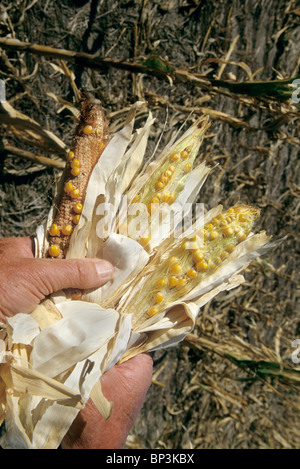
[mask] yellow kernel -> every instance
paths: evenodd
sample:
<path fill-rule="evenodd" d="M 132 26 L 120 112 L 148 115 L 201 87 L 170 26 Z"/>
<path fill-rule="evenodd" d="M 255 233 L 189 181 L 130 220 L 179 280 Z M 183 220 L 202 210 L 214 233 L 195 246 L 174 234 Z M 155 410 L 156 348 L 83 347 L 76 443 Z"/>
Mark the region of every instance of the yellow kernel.
<path fill-rule="evenodd" d="M 212 224 L 207 224 L 205 227 L 206 230 L 208 230 L 214 227 L 213 226 Z"/>
<path fill-rule="evenodd" d="M 162 289 L 166 287 L 167 285 L 167 283 L 165 279 L 164 278 L 160 278 L 162 279 L 157 280 L 155 284 L 155 288 L 160 289 Z"/>
<path fill-rule="evenodd" d="M 197 275 L 197 271 L 194 269 L 192 268 L 187 271 L 187 276 L 190 278 L 195 278 Z"/>
<path fill-rule="evenodd" d="M 240 243 L 245 240 L 247 236 L 246 233 L 242 234 L 238 239 L 238 243 Z"/>
<path fill-rule="evenodd" d="M 79 197 L 80 195 L 80 190 L 78 189 L 73 189 L 73 190 L 70 194 L 71 198 L 74 199 Z"/>
<path fill-rule="evenodd" d="M 172 162 L 175 162 L 179 160 L 179 155 L 178 153 L 174 153 L 170 156 L 169 160 Z"/>
<path fill-rule="evenodd" d="M 234 234 L 234 230 L 230 227 L 226 228 L 222 231 L 223 236 L 225 237 L 229 237 L 233 235 Z"/>
<path fill-rule="evenodd" d="M 83 209 L 83 205 L 79 203 L 75 204 L 73 207 L 73 211 L 77 214 L 81 214 L 81 213 Z"/>
<path fill-rule="evenodd" d="M 232 253 L 234 251 L 235 247 L 236 246 L 232 245 L 228 247 L 227 247 L 226 251 L 229 253 Z"/>
<path fill-rule="evenodd" d="M 68 160 L 71 161 L 75 156 L 75 155 L 73 151 L 69 151 L 68 156 Z"/>
<path fill-rule="evenodd" d="M 212 241 L 218 239 L 218 235 L 219 236 L 217 231 L 212 231 L 209 236 L 209 239 Z"/>
<path fill-rule="evenodd" d="M 171 288 L 177 285 L 178 281 L 178 278 L 174 276 L 170 276 L 168 279 L 169 288 L 170 286 Z"/>
<path fill-rule="evenodd" d="M 173 171 L 167 170 L 166 170 L 164 174 L 169 180 L 171 178 L 173 173 L 171 172 Z"/>
<path fill-rule="evenodd" d="M 183 288 L 187 285 L 187 280 L 183 278 L 179 278 L 181 279 L 178 279 L 178 284 L 177 282 L 176 288 L 179 290 Z"/>
<path fill-rule="evenodd" d="M 147 237 L 145 238 L 141 238 L 140 237 L 139 242 L 143 247 L 147 246 L 148 242 L 149 244 L 149 239 L 151 238 Z"/>
<path fill-rule="evenodd" d="M 171 264 L 178 263 L 179 261 L 178 257 L 174 256 L 173 256 L 169 258 L 169 263 Z"/>
<path fill-rule="evenodd" d="M 169 192 L 167 192 L 163 194 L 162 198 L 162 202 L 167 203 L 169 202 L 171 195 Z"/>
<path fill-rule="evenodd" d="M 181 265 L 175 263 L 170 266 L 170 272 L 174 274 L 176 274 L 181 273 L 182 269 Z"/>
<path fill-rule="evenodd" d="M 154 186 L 156 190 L 160 190 L 164 188 L 165 187 L 164 183 L 160 182 L 162 181 L 158 181 L 154 184 L 156 185 Z"/>
<path fill-rule="evenodd" d="M 229 256 L 228 252 L 225 251 L 220 254 L 220 258 L 223 260 Z"/>
<path fill-rule="evenodd" d="M 176 169 L 174 165 L 170 165 L 168 168 L 169 171 L 173 174 L 175 170 Z"/>
<path fill-rule="evenodd" d="M 60 248 L 56 245 L 52 245 L 51 247 L 50 245 L 48 252 L 51 257 L 58 257 L 58 256 L 60 253 Z"/>
<path fill-rule="evenodd" d="M 51 236 L 55 236 L 59 235 L 59 229 L 57 225 L 56 224 L 52 224 L 49 230 L 49 235 Z"/>
<path fill-rule="evenodd" d="M 152 214 L 156 212 L 158 208 L 158 204 L 153 204 L 151 203 L 147 205 L 147 209 L 149 214 Z"/>
<path fill-rule="evenodd" d="M 148 311 L 148 315 L 151 317 L 155 316 L 159 311 L 160 310 L 156 307 L 151 307 Z"/>
<path fill-rule="evenodd" d="M 241 222 L 245 222 L 249 219 L 248 218 L 246 214 L 241 214 L 238 216 L 238 220 Z"/>
<path fill-rule="evenodd" d="M 187 159 L 189 155 L 189 154 L 186 150 L 182 150 L 184 151 L 181 151 L 180 155 L 183 160 Z"/>
<path fill-rule="evenodd" d="M 202 261 L 204 257 L 203 253 L 199 250 L 197 250 L 193 255 L 192 257 L 194 262 L 197 263 Z"/>
<path fill-rule="evenodd" d="M 90 135 L 93 131 L 93 127 L 90 125 L 86 125 L 83 129 L 83 133 L 86 135 Z"/>
<path fill-rule="evenodd" d="M 161 177 L 160 175 L 159 181 L 163 183 L 165 185 L 169 182 L 169 178 L 165 177 L 167 176 L 162 175 Z"/>
<path fill-rule="evenodd" d="M 72 220 L 75 225 L 77 225 L 78 224 L 80 219 L 80 215 L 75 215 Z"/>
<path fill-rule="evenodd" d="M 67 182 L 64 187 L 64 191 L 67 193 L 70 193 L 74 188 L 73 184 L 71 182 Z"/>
<path fill-rule="evenodd" d="M 159 202 L 159 199 L 157 197 L 153 197 L 151 200 L 151 203 L 156 204 L 160 203 Z"/>
<path fill-rule="evenodd" d="M 191 169 L 191 165 L 192 164 L 188 163 L 184 166 L 184 172 L 187 174 Z"/>
<path fill-rule="evenodd" d="M 169 204 L 170 205 L 175 202 L 176 198 L 176 195 L 175 194 L 171 194 L 168 202 Z"/>
<path fill-rule="evenodd" d="M 158 292 L 153 295 L 153 300 L 154 298 L 155 303 L 160 303 L 162 302 L 164 298 L 162 294 L 163 293 Z"/>
<path fill-rule="evenodd" d="M 73 159 L 71 163 L 71 167 L 74 168 L 80 168 L 81 166 L 81 164 L 79 160 L 77 159 Z"/>
<path fill-rule="evenodd" d="M 206 269 L 207 271 L 208 265 L 205 261 L 201 261 L 196 264 L 196 268 L 198 272 L 204 272 Z"/>
<path fill-rule="evenodd" d="M 62 229 L 62 234 L 66 236 L 69 236 L 71 234 L 72 230 L 72 226 L 70 225 L 64 225 Z"/>
<path fill-rule="evenodd" d="M 76 177 L 79 176 L 80 172 L 81 172 L 80 169 L 81 168 L 75 167 L 71 169 L 71 174 Z"/>
<path fill-rule="evenodd" d="M 139 199 L 140 196 L 138 195 L 140 194 L 136 194 L 132 200 L 132 203 L 136 203 Z"/>

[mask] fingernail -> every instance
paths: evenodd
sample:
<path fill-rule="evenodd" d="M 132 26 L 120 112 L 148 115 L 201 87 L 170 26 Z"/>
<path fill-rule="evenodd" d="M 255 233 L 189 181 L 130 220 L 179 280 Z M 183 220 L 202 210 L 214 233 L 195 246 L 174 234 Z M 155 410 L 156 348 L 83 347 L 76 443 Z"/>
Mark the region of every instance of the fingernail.
<path fill-rule="evenodd" d="M 95 267 L 98 275 L 101 279 L 106 281 L 111 279 L 112 278 L 114 273 L 114 269 L 112 265 L 107 261 L 103 260 L 98 260 L 96 261 L 95 262 Z"/>

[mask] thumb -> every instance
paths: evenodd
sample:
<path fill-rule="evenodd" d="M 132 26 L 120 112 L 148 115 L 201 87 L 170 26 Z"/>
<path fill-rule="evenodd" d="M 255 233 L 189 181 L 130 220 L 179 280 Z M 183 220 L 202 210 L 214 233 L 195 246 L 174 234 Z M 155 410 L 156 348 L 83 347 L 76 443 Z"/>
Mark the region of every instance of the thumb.
<path fill-rule="evenodd" d="M 113 274 L 113 268 L 111 264 L 105 260 L 87 259 L 74 259 L 70 260 L 50 259 L 19 259 L 19 260 L 2 264 L 0 268 L 0 315 L 10 316 L 19 312 L 31 312 L 40 301 L 50 294 L 63 289 L 73 288 L 82 289 L 87 289 L 99 287 L 112 278 Z"/>

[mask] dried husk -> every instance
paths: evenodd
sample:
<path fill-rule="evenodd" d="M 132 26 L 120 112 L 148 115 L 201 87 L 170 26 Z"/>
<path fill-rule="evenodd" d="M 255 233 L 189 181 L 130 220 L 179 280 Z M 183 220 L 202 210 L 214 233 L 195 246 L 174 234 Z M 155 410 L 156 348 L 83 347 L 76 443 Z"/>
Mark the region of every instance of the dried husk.
<path fill-rule="evenodd" d="M 87 188 L 85 203 L 80 221 L 72 235 L 67 258 L 78 258 L 91 257 L 109 259 L 115 266 L 116 274 L 113 280 L 101 288 L 84 292 L 81 302 L 70 299 L 68 292 L 59 292 L 39 305 L 29 317 L 21 313 L 10 319 L 5 327 L 6 355 L 0 369 L 0 419 L 5 419 L 6 431 L 0 442 L 3 448 L 57 448 L 79 411 L 90 396 L 105 419 L 110 417 L 113 403 L 108 402 L 102 392 L 99 379 L 103 373 L 119 362 L 123 362 L 139 353 L 174 346 L 193 330 L 199 309 L 220 292 L 235 288 L 244 281 L 241 272 L 251 260 L 260 255 L 273 246 L 264 232 L 257 235 L 251 235 L 231 253 L 221 266 L 185 296 L 179 297 L 163 311 L 133 327 L 133 315 L 126 310 L 126 305 L 133 296 L 144 287 L 148 276 L 172 242 L 169 237 L 175 232 L 166 227 L 145 249 L 138 241 L 118 232 L 115 222 L 120 215 L 117 211 L 126 192 L 129 202 L 160 165 L 168 153 L 185 139 L 193 135 L 198 126 L 207 128 L 207 119 L 202 119 L 193 125 L 177 142 L 173 140 L 158 158 L 149 165 L 139 178 L 138 173 L 142 166 L 149 133 L 154 120 L 150 114 L 143 128 L 133 134 L 135 113 L 143 104 L 138 102 L 130 111 L 123 129 L 113 136 L 94 169 Z M 203 162 L 190 172 L 184 189 L 177 199 L 179 208 L 186 202 L 194 202 L 210 170 Z M 111 203 L 113 218 L 104 235 L 99 237 L 99 223 L 103 214 L 97 212 L 100 203 Z M 36 257 L 43 257 L 48 248 L 46 233 L 52 219 L 51 211 L 46 227 L 38 227 L 36 239 Z M 219 214 L 223 210 L 220 205 L 205 215 L 203 222 Z"/>

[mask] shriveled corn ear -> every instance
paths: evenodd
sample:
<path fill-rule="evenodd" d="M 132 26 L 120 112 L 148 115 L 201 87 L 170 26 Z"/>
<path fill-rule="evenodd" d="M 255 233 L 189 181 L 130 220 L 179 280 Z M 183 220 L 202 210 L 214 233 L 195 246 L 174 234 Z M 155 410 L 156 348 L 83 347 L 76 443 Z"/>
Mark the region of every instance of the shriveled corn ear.
<path fill-rule="evenodd" d="M 163 223 L 164 217 L 168 211 L 168 206 L 172 206 L 176 202 L 183 191 L 191 174 L 205 134 L 210 125 L 209 120 L 206 116 L 203 116 L 188 130 L 184 136 L 167 149 L 152 163 L 147 168 L 144 175 L 138 179 L 136 184 L 134 184 L 128 195 L 129 205 L 127 213 L 125 215 L 126 221 L 119 224 L 121 233 L 138 240 L 143 247 L 148 249 L 151 242 L 151 236 L 154 237 L 159 230 L 159 225 Z M 147 221 L 144 229 L 144 233 L 139 232 L 137 237 L 135 229 L 137 220 L 142 214 Z M 155 222 L 154 234 L 149 228 L 151 219 L 162 207 L 161 216 Z M 199 182 L 206 177 L 208 170 L 203 164 L 202 169 L 202 174 L 198 176 Z"/>
<path fill-rule="evenodd" d="M 259 215 L 259 210 L 253 207 L 243 205 L 233 207 L 209 220 L 202 229 L 188 236 L 176 241 L 170 242 L 170 248 L 160 256 L 155 256 L 152 262 L 151 272 L 146 279 L 144 286 L 141 290 L 132 294 L 122 307 L 121 311 L 133 315 L 133 327 L 137 327 L 149 318 L 159 313 L 166 311 L 168 307 L 183 298 L 198 286 L 222 265 L 230 256 L 238 244 L 245 240 L 250 233 L 254 223 Z"/>
<path fill-rule="evenodd" d="M 82 211 L 87 187 L 90 176 L 96 164 L 103 152 L 109 140 L 109 133 L 108 124 L 103 110 L 99 101 L 93 99 L 88 95 L 83 95 L 80 105 L 80 117 L 70 149 L 68 153 L 68 159 L 62 180 L 60 191 L 55 202 L 53 219 L 48 231 L 48 237 L 49 247 L 46 255 L 55 258 L 61 258 L 65 257 L 70 241 L 70 237 L 74 229 L 79 222 L 79 218 Z"/>

